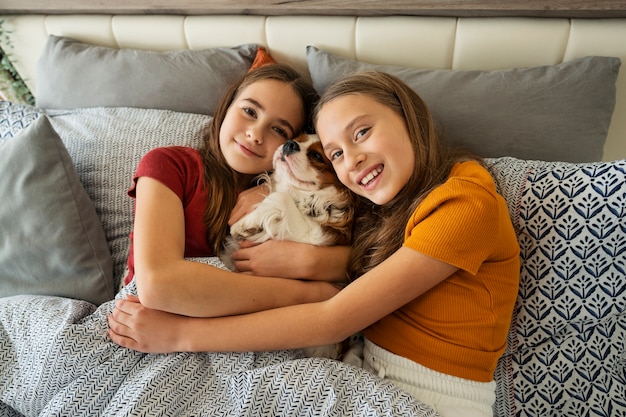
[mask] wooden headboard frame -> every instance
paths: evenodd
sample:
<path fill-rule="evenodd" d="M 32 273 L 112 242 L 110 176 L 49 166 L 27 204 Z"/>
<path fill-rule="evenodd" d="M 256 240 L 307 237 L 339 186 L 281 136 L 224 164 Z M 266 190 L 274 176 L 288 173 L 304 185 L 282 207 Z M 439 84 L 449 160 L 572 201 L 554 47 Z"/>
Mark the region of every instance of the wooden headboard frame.
<path fill-rule="evenodd" d="M 402 0 L 384 1 L 384 8 L 381 8 L 381 0 L 294 0 L 288 1 L 266 0 L 110 0 L 99 2 L 80 0 L 3 0 L 0 9 L 1 14 L 167 14 L 200 15 L 211 14 L 295 15 L 340 15 L 361 16 L 384 15 L 412 15 L 474 17 L 501 16 L 593 18 L 608 17 L 626 17 L 626 2 L 618 0 L 550 0 L 546 1 L 534 0 Z"/>
<path fill-rule="evenodd" d="M 585 55 L 619 56 L 623 62 L 617 84 L 618 88 L 617 102 L 604 152 L 604 160 L 626 159 L 626 44 L 626 0 L 550 0 L 384 0 L 282 0 L 116 0 L 98 1 L 72 0 L 0 0 L 0 17 L 20 19 L 21 25 L 15 33 L 13 57 L 25 72 L 27 78 L 32 83 L 37 54 L 49 33 L 81 38 L 108 46 L 144 48 L 145 44 L 134 42 L 144 29 L 158 36 L 149 40 L 147 48 L 154 48 L 164 32 L 160 24 L 175 22 L 169 33 L 175 37 L 180 33 L 176 24 L 189 19 L 194 21 L 195 34 L 201 36 L 199 43 L 233 41 L 232 37 L 225 36 L 224 28 L 233 28 L 234 38 L 246 38 L 249 32 L 255 32 L 254 43 L 260 35 L 276 58 L 290 63 L 303 72 L 307 72 L 300 38 L 294 44 L 290 35 L 296 30 L 312 43 L 350 57 L 365 60 L 387 58 L 405 61 L 408 55 L 386 47 L 381 52 L 379 35 L 394 42 L 412 45 L 421 54 L 411 54 L 410 62 L 396 62 L 392 64 L 433 68 L 480 69 L 487 70 L 501 68 L 505 65 L 521 66 L 552 64 Z M 523 53 L 516 48 L 481 51 L 467 59 L 467 53 L 456 63 L 458 34 L 457 29 L 492 27 L 499 25 L 498 31 L 487 31 L 488 36 L 517 37 L 516 45 L 529 34 L 535 35 L 530 43 L 522 41 Z M 377 25 L 375 32 L 353 34 L 355 17 L 361 17 L 365 27 L 380 16 L 390 16 L 392 23 L 406 18 L 399 33 L 396 24 Z M 431 23 L 447 19 L 452 31 L 446 31 L 447 40 L 432 38 Z M 322 16 L 338 16 L 343 18 L 332 17 L 333 27 L 342 26 L 339 39 L 332 30 L 314 35 L 321 22 L 327 23 Z M 560 45 L 558 50 L 546 50 L 546 42 L 536 27 L 547 28 Z M 454 66 L 437 58 L 450 55 L 448 48 L 453 48 L 455 56 Z M 106 33 L 93 34 L 92 25 L 97 20 L 94 30 L 103 29 Z M 118 29 L 122 31 L 123 43 L 117 42 Z M 484 32 L 472 41 L 480 42 Z M 165 42 L 177 47 L 168 37 Z M 413 22 L 414 17 L 419 20 L 418 28 Z M 208 27 L 219 22 L 214 30 Z M 574 39 L 571 49 L 568 42 Z M 139 27 L 135 17 L 141 20 Z"/>

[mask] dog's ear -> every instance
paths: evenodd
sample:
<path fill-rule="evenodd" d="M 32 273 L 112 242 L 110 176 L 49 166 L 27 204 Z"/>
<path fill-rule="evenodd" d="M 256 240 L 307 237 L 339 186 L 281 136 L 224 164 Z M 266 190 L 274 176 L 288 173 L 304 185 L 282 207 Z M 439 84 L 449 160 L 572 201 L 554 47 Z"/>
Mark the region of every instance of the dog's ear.
<path fill-rule="evenodd" d="M 327 207 L 328 215 L 328 221 L 322 226 L 326 232 L 334 236 L 334 245 L 348 245 L 352 243 L 352 236 L 353 224 L 355 213 L 355 199 L 353 194 L 346 188 L 344 189 L 338 189 L 336 197 L 332 203 Z"/>

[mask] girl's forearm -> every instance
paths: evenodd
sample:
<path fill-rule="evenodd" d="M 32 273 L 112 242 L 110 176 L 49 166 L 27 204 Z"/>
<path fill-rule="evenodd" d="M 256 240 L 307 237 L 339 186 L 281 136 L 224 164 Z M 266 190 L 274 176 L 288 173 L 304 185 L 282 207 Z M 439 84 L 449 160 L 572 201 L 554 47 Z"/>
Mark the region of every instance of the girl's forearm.
<path fill-rule="evenodd" d="M 242 314 L 297 304 L 326 300 L 338 291 L 329 284 L 277 278 L 265 278 L 229 272 L 212 266 L 187 261 L 183 263 L 172 268 L 175 274 L 170 274 L 167 268 L 161 269 L 157 272 L 136 277 L 138 294 L 141 301 L 146 307 L 193 317 L 217 317 Z"/>
<path fill-rule="evenodd" d="M 349 336 L 345 327 L 327 307 L 326 303 L 321 302 L 265 311 L 245 315 L 217 318 L 186 318 L 181 325 L 186 336 L 179 339 L 177 349 L 181 351 L 262 351 L 297 348 L 316 346 L 339 342 Z"/>

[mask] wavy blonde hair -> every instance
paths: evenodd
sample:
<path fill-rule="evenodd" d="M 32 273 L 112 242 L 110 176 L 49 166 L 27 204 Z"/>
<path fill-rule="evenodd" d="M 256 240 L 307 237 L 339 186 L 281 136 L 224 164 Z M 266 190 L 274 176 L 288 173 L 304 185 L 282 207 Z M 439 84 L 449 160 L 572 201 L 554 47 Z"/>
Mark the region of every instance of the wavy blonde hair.
<path fill-rule="evenodd" d="M 313 119 L 317 122 L 317 116 L 326 103 L 344 95 L 359 95 L 366 96 L 391 109 L 404 119 L 412 145 L 415 168 L 407 183 L 391 201 L 384 205 L 377 205 L 361 196 L 357 196 L 357 218 L 355 222 L 354 241 L 349 261 L 348 272 L 349 279 L 356 279 L 379 264 L 400 248 L 404 240 L 405 229 L 409 218 L 427 194 L 446 180 L 454 164 L 461 160 L 475 157 L 461 150 L 453 151 L 443 144 L 440 132 L 426 104 L 419 95 L 398 78 L 389 74 L 375 71 L 355 74 L 347 77 L 330 86 L 321 97 L 315 109 Z"/>
<path fill-rule="evenodd" d="M 223 242 L 228 232 L 228 218 L 235 205 L 238 193 L 252 184 L 254 176 L 241 174 L 233 170 L 227 163 L 220 149 L 219 138 L 220 129 L 230 105 L 246 87 L 258 81 L 270 79 L 280 81 L 290 85 L 302 101 L 302 111 L 304 123 L 300 131 L 311 130 L 310 116 L 318 96 L 313 88 L 296 70 L 289 66 L 281 64 L 271 64 L 262 66 L 245 74 L 239 81 L 229 87 L 217 108 L 213 118 L 201 131 L 202 143 L 200 150 L 204 165 L 204 182 L 208 192 L 208 203 L 203 219 L 207 227 L 206 240 L 212 244 L 214 253 L 219 254 Z"/>

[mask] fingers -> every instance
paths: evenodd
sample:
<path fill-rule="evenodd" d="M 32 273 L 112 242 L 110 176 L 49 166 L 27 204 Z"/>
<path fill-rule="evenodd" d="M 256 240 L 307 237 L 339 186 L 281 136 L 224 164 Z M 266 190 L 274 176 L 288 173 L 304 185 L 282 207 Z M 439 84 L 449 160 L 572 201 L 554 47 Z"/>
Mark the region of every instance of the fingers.
<path fill-rule="evenodd" d="M 115 303 L 114 310 L 118 310 L 128 314 L 133 314 L 142 307 L 138 297 L 134 295 L 129 294 L 126 299 L 117 299 Z"/>
<path fill-rule="evenodd" d="M 230 226 L 253 210 L 256 204 L 262 201 L 269 192 L 269 187 L 265 184 L 261 184 L 243 191 L 239 195 L 235 206 L 228 221 L 229 226 Z"/>
<path fill-rule="evenodd" d="M 240 196 L 235 206 L 231 212 L 231 214 L 228 220 L 228 225 L 231 226 L 237 221 L 245 216 L 249 212 L 252 210 L 248 202 Z"/>
<path fill-rule="evenodd" d="M 127 332 L 128 328 L 116 320 L 113 315 L 109 315 L 107 318 L 108 327 L 107 334 L 110 339 L 115 343 L 125 348 L 134 349 L 136 345 L 136 341 L 131 338 L 127 336 Z"/>
<path fill-rule="evenodd" d="M 241 273 L 249 273 L 251 268 L 250 257 L 251 255 L 248 249 L 257 245 L 257 244 L 247 241 L 242 241 L 240 244 L 240 249 L 236 250 L 231 254 L 231 258 L 235 266 L 237 271 Z"/>
<path fill-rule="evenodd" d="M 241 218 L 246 214 L 245 211 L 235 208 L 231 213 L 231 215 L 228 220 L 228 225 L 231 226 L 238 220 Z"/>
<path fill-rule="evenodd" d="M 107 318 L 108 330 L 107 332 L 110 338 L 113 339 L 116 343 L 121 339 L 126 338 L 125 334 L 127 329 L 124 325 L 120 323 L 110 314 Z"/>
<path fill-rule="evenodd" d="M 263 244 L 267 242 L 257 243 L 246 240 L 240 242 L 240 248 L 231 253 L 231 257 L 233 261 L 239 261 L 250 260 L 254 255 L 255 251 L 250 249 Z"/>
<path fill-rule="evenodd" d="M 232 260 L 238 273 L 251 274 L 252 272 L 252 264 L 248 248 L 255 245 L 255 244 L 250 245 L 247 241 L 243 241 L 242 249 L 240 249 L 234 252 L 231 255 Z"/>
<path fill-rule="evenodd" d="M 231 255 L 232 260 L 238 272 L 251 275 L 262 275 L 273 276 L 271 266 L 275 261 L 275 250 L 273 250 L 273 245 L 275 241 L 271 239 L 260 243 L 245 240 L 240 243 L 240 249 L 234 251 Z"/>
<path fill-rule="evenodd" d="M 116 333 L 121 335 L 125 335 L 128 331 L 130 322 L 132 317 L 129 313 L 118 307 L 119 303 L 116 302 L 116 305 L 111 314 L 107 315 L 107 320 L 110 329 L 111 329 Z"/>
<path fill-rule="evenodd" d="M 130 332 L 130 326 L 132 319 L 132 311 L 138 302 L 138 298 L 134 296 L 128 296 L 132 297 L 128 300 L 119 299 L 115 301 L 115 306 L 111 314 L 107 315 L 107 322 L 109 329 L 107 330 L 107 334 L 112 341 L 123 347 L 132 348 L 136 345 L 136 341 L 129 336 Z"/>
<path fill-rule="evenodd" d="M 261 243 L 257 243 L 247 240 L 245 240 L 240 242 L 240 247 L 241 249 L 245 249 L 253 247 L 258 245 Z"/>

